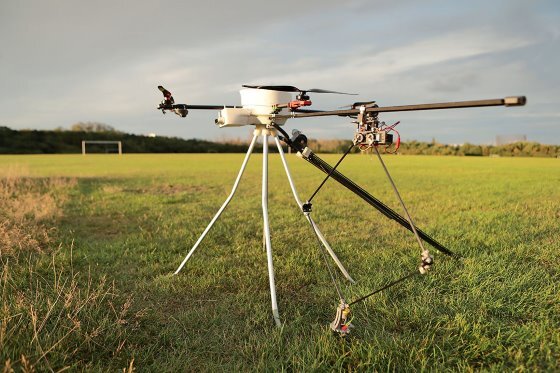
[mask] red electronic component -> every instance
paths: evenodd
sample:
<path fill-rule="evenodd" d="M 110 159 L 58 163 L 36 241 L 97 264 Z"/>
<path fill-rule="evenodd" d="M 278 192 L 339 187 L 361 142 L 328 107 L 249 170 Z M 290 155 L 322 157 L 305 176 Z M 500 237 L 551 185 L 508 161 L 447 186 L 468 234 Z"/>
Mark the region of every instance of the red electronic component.
<path fill-rule="evenodd" d="M 292 100 L 294 101 L 290 101 L 287 106 L 288 106 L 289 109 L 296 109 L 302 106 L 309 106 L 313 103 L 309 100 Z"/>

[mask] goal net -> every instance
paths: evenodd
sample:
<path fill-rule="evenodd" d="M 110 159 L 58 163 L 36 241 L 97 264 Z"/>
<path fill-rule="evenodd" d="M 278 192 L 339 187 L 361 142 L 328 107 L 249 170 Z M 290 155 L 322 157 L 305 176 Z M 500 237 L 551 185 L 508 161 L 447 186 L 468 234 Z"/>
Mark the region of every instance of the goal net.
<path fill-rule="evenodd" d="M 122 141 L 111 141 L 89 140 L 82 140 L 82 154 L 85 155 L 87 150 L 90 153 L 98 153 L 113 154 L 117 154 L 122 155 Z"/>

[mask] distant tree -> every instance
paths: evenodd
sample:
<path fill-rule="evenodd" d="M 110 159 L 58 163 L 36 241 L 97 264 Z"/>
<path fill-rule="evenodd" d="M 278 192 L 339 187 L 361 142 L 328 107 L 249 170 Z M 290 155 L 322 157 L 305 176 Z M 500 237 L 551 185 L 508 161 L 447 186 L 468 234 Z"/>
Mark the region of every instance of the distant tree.
<path fill-rule="evenodd" d="M 482 148 L 481 146 L 468 143 L 464 143 L 462 147 L 463 153 L 466 156 L 482 156 L 483 154 Z"/>
<path fill-rule="evenodd" d="M 71 126 L 71 131 L 78 132 L 119 132 L 115 128 L 109 125 L 103 123 L 97 122 L 77 122 Z"/>

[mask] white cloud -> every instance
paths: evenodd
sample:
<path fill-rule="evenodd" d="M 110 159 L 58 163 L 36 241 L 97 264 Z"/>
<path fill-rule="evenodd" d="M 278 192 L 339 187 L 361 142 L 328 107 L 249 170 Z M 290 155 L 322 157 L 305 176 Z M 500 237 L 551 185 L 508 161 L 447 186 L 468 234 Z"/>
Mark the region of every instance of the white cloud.
<path fill-rule="evenodd" d="M 348 3 L 315 1 L 302 3 L 294 0 L 283 4 L 280 12 L 261 2 L 243 1 L 230 13 L 211 1 L 198 4 L 168 2 L 167 10 L 149 2 L 139 1 L 133 13 L 107 12 L 120 4 L 57 7 L 39 6 L 26 10 L 18 3 L 3 4 L 0 18 L 0 38 L 10 52 L 0 56 L 0 124 L 19 127 L 53 127 L 81 120 L 104 121 L 125 131 L 212 138 L 222 133 L 240 133 L 248 129 L 218 129 L 212 124 L 214 113 L 192 112 L 186 120 L 163 118 L 154 108 L 162 98 L 155 86 L 162 84 L 172 91 L 177 101 L 191 103 L 238 104 L 240 84 L 263 83 L 291 84 L 305 88 L 322 88 L 363 93 L 358 99 L 377 99 L 383 105 L 480 98 L 490 98 L 495 95 L 528 94 L 529 105 L 521 110 L 536 120 L 540 111 L 552 113 L 559 107 L 560 83 L 556 69 L 560 61 L 558 42 L 558 15 L 520 2 L 481 2 L 451 5 L 383 2 L 371 6 L 365 1 Z M 483 111 L 434 112 L 402 116 L 415 121 L 408 128 L 410 136 L 419 138 L 437 130 L 431 122 L 451 122 L 456 116 L 488 126 L 500 120 L 527 121 L 529 117 L 508 111 L 487 109 Z M 340 119 L 325 119 L 320 126 L 309 120 L 297 124 L 326 137 L 349 137 Z M 313 99 L 318 108 L 335 108 L 356 98 L 316 94 Z M 478 134 L 454 126 L 445 132 L 450 141 L 463 142 L 462 137 Z M 552 132 L 560 143 L 560 130 L 551 127 Z M 30 25 L 22 31 L 20 24 Z"/>
<path fill-rule="evenodd" d="M 506 37 L 479 28 L 455 32 L 441 36 L 435 36 L 429 39 L 414 42 L 378 52 L 362 53 L 360 45 L 348 57 L 348 61 L 337 66 L 318 70 L 313 68 L 313 64 L 303 64 L 297 61 L 288 68 L 289 73 L 277 75 L 265 75 L 259 79 L 264 82 L 273 82 L 300 81 L 304 82 L 331 81 L 341 81 L 353 84 L 364 81 L 370 84 L 386 79 L 388 75 L 396 75 L 410 70 L 432 65 L 440 65 L 450 61 L 506 51 L 527 46 L 536 42 L 526 37 Z M 293 71 L 298 71 L 294 75 Z M 302 66 L 306 66 L 305 70 Z"/>

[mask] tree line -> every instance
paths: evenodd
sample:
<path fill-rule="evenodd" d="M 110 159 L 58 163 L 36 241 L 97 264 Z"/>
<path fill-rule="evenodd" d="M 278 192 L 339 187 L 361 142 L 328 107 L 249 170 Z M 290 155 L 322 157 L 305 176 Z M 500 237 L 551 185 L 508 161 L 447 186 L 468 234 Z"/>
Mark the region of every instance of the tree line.
<path fill-rule="evenodd" d="M 59 129 L 50 131 L 36 130 L 13 130 L 7 127 L 0 127 L 0 154 L 58 154 L 81 153 L 81 144 L 82 140 L 109 141 L 122 141 L 123 153 L 225 153 L 246 152 L 247 145 L 220 143 L 196 139 L 183 139 L 175 137 L 153 137 L 123 133 L 112 130 L 84 130 L 84 128 L 74 128 L 70 130 Z M 115 152 L 117 148 L 113 146 L 97 145 L 88 145 L 88 152 Z"/>
<path fill-rule="evenodd" d="M 183 139 L 175 137 L 156 137 L 128 134 L 116 131 L 112 127 L 96 123 L 87 122 L 73 125 L 69 131 L 61 128 L 52 131 L 34 130 L 14 130 L 7 127 L 0 127 L 0 154 L 36 154 L 81 153 L 81 140 L 122 141 L 124 153 L 238 153 L 247 151 L 247 143 L 237 140 L 224 140 L 216 142 L 196 139 Z M 453 145 L 437 143 L 435 140 L 431 142 L 408 141 L 402 143 L 397 154 L 424 155 L 485 156 L 524 157 L 560 157 L 560 145 L 548 145 L 531 142 L 520 142 L 498 146 L 469 144 Z M 309 139 L 309 147 L 319 153 L 343 153 L 351 144 L 351 140 L 325 140 Z M 97 145 L 87 149 L 93 152 L 114 152 L 116 148 Z M 274 152 L 276 148 L 271 146 L 269 151 Z M 355 152 L 360 152 L 356 147 Z"/>
<path fill-rule="evenodd" d="M 439 143 L 434 140 L 430 142 L 423 142 L 412 140 L 400 144 L 397 154 L 410 155 L 441 155 L 464 156 L 492 156 L 515 157 L 553 157 L 560 158 L 560 145 L 548 145 L 535 142 L 518 142 L 502 145 L 480 145 L 467 143 L 461 144 L 445 144 Z M 309 144 L 310 148 L 319 153 L 344 153 L 353 142 L 349 140 L 318 140 L 310 139 Z M 389 147 L 387 151 L 392 152 L 395 148 Z M 357 153 L 361 151 L 356 148 L 353 152 Z"/>

